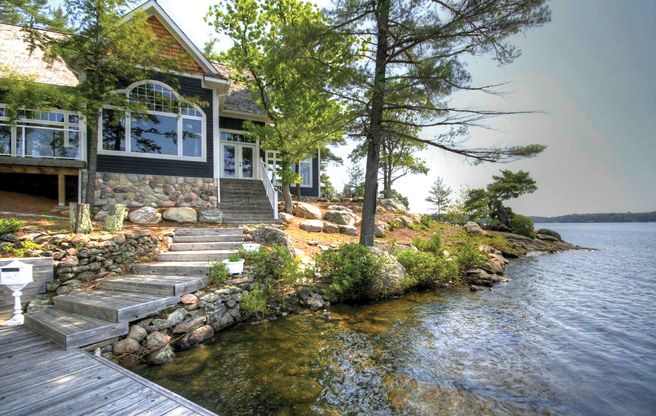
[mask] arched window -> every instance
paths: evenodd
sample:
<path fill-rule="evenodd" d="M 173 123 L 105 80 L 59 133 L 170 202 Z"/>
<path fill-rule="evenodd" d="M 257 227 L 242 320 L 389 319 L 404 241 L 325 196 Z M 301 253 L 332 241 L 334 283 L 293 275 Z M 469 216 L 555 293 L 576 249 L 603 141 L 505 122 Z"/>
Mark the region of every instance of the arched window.
<path fill-rule="evenodd" d="M 176 159 L 188 159 L 205 160 L 205 115 L 201 109 L 195 106 L 181 103 L 178 94 L 167 85 L 156 81 L 143 81 L 131 85 L 124 91 L 130 101 L 144 105 L 147 111 L 143 113 L 126 112 L 108 106 L 103 109 L 100 153 Z"/>

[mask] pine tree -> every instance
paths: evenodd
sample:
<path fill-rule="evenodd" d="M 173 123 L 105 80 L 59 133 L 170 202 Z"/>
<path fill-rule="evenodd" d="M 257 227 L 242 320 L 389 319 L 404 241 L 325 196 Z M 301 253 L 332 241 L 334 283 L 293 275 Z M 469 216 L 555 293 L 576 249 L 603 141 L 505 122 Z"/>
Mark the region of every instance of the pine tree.
<path fill-rule="evenodd" d="M 426 201 L 431 203 L 435 208 L 437 214 L 440 215 L 444 209 L 446 209 L 450 203 L 450 196 L 452 192 L 451 188 L 447 187 L 444 183 L 443 178 L 438 177 L 431 187 L 429 191 L 429 195 L 426 199 Z"/>

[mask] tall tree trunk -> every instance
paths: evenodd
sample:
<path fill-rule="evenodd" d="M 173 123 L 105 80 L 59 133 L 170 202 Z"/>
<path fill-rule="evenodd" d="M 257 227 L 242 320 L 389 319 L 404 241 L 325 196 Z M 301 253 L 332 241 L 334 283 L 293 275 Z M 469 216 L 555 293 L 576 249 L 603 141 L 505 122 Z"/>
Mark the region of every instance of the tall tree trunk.
<path fill-rule="evenodd" d="M 285 212 L 289 214 L 293 214 L 293 204 L 291 191 L 290 186 L 290 174 L 289 170 L 290 168 L 290 164 L 283 157 L 283 161 L 281 163 L 281 174 L 282 190 L 282 194 L 285 205 Z"/>
<path fill-rule="evenodd" d="M 367 246 L 373 246 L 375 241 L 375 221 L 378 181 L 378 175 L 380 163 L 380 150 L 383 137 L 382 124 L 387 57 L 388 37 L 388 23 L 391 4 L 391 0 L 380 0 L 378 4 L 377 23 L 377 45 L 374 82 L 372 96 L 372 103 L 369 116 L 370 125 L 367 149 L 367 158 L 365 180 L 365 188 L 363 206 L 363 213 L 360 238 L 360 243 Z"/>
<path fill-rule="evenodd" d="M 87 149 L 87 178 L 85 188 L 85 193 L 84 202 L 89 205 L 89 209 L 91 210 L 91 215 L 93 215 L 93 211 L 95 199 L 95 187 L 97 168 L 98 129 L 98 126 L 95 120 L 90 123 L 90 136 L 87 141 L 88 144 Z"/>

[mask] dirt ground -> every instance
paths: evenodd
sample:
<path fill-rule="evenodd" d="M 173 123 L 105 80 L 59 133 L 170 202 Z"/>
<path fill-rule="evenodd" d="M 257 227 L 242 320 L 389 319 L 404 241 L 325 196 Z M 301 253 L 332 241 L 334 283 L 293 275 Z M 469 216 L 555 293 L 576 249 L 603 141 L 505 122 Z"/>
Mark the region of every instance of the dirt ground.
<path fill-rule="evenodd" d="M 56 200 L 43 197 L 14 192 L 0 191 L 0 211 L 18 212 L 31 214 L 44 215 L 58 215 L 53 209 L 57 207 L 57 202 Z"/>

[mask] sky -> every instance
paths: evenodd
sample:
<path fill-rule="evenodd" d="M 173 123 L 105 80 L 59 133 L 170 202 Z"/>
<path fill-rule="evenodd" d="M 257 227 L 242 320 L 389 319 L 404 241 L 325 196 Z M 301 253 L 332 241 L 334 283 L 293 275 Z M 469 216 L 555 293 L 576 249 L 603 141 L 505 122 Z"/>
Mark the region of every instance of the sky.
<path fill-rule="evenodd" d="M 506 83 L 501 96 L 463 94 L 452 97 L 453 106 L 514 111 L 532 110 L 533 114 L 501 117 L 487 122 L 487 128 L 471 130 L 465 143 L 472 146 L 539 143 L 549 146 L 539 157 L 506 164 L 485 164 L 473 166 L 461 157 L 435 149 L 424 151 L 422 156 L 430 168 L 430 174 L 403 178 L 394 186 L 410 199 L 410 211 L 425 212 L 431 208 L 425 201 L 428 190 L 437 177 L 442 177 L 456 196 L 463 187 L 484 187 L 500 169 L 527 170 L 538 183 L 538 191 L 508 202 L 515 211 L 528 215 L 558 215 L 572 213 L 646 211 L 656 210 L 656 25 L 652 22 L 656 12 L 656 0 L 615 1 L 611 0 L 555 0 L 550 3 L 552 11 L 552 22 L 513 37 L 511 42 L 522 50 L 522 55 L 511 64 L 500 66 L 487 55 L 467 60 L 474 84 Z M 208 38 L 217 35 L 202 21 L 210 4 L 216 4 L 217 0 L 159 0 L 160 4 L 197 46 L 201 47 Z M 341 189 L 346 178 L 345 166 L 330 166 L 328 172 L 336 188 Z M 349 145 L 334 149 L 343 158 L 352 150 Z M 223 50 L 231 45 L 223 39 L 217 47 Z M 316 0 L 321 7 L 329 3 L 324 0 Z M 421 134 L 431 138 L 431 130 Z"/>

